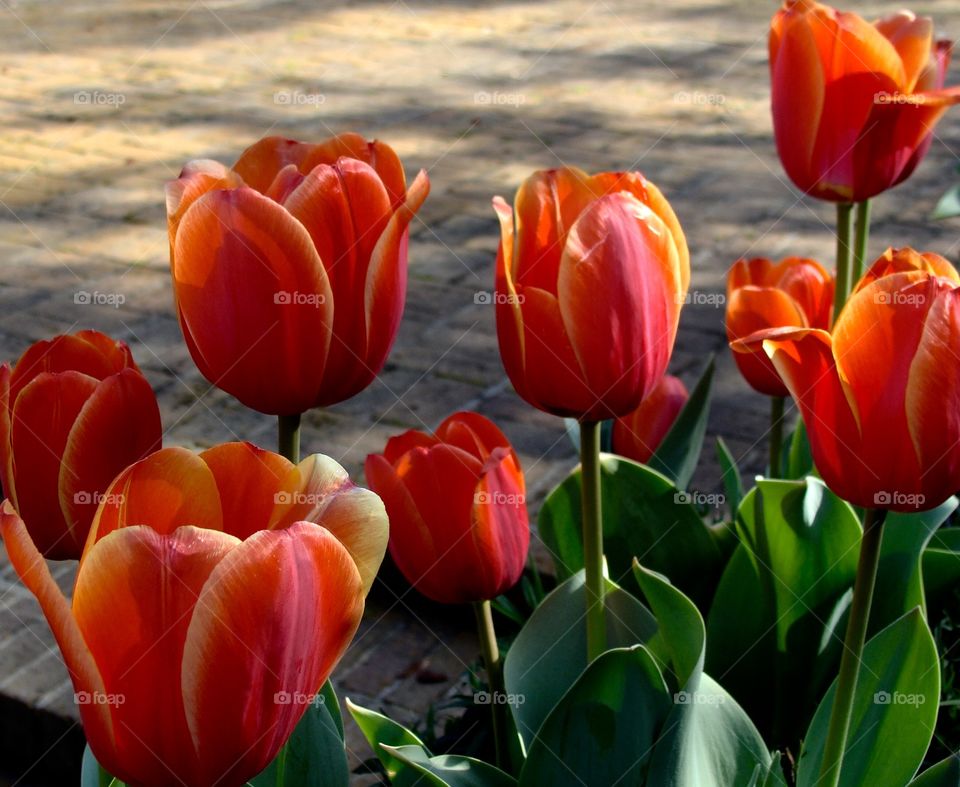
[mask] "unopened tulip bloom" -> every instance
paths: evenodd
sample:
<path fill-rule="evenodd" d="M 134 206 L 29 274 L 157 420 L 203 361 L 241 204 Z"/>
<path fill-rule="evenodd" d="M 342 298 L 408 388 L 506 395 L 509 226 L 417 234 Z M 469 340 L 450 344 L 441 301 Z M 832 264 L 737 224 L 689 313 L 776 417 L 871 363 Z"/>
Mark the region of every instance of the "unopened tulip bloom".
<path fill-rule="evenodd" d="M 834 282 L 829 273 L 817 262 L 809 258 L 789 257 L 775 264 L 766 258 L 741 259 L 734 263 L 728 274 L 727 287 L 726 330 L 728 341 L 742 339 L 757 331 L 776 327 L 829 328 L 832 308 Z M 771 396 L 782 397 L 787 395 L 787 389 L 769 359 L 761 353 L 751 354 L 735 353 L 734 357 L 739 370 L 750 386 L 759 392 Z"/>
<path fill-rule="evenodd" d="M 904 272 L 923 271 L 950 279 L 960 285 L 960 275 L 952 264 L 945 257 L 933 252 L 918 252 L 908 247 L 896 249 L 891 247 L 886 250 L 871 266 L 856 285 L 855 291 L 862 289 L 883 276 Z"/>
<path fill-rule="evenodd" d="M 602 173 L 592 176 L 572 167 L 534 173 L 518 189 L 513 210 L 501 197 L 494 200 L 502 231 L 497 263 L 496 311 L 499 346 L 505 369 L 518 394 L 533 406 L 553 414 L 594 421 L 625 415 L 638 407 L 664 374 L 672 351 L 681 308 L 689 282 L 689 257 L 685 238 L 673 210 L 657 188 L 638 173 Z"/>
<path fill-rule="evenodd" d="M 488 419 L 473 412 L 459 412 L 446 418 L 434 434 L 411 430 L 389 440 L 382 454 L 371 454 L 366 461 L 365 470 L 368 483 L 383 499 L 391 524 L 389 547 L 393 559 L 408 581 L 427 597 L 442 603 L 478 602 L 494 598 L 518 582 L 526 560 L 529 543 L 529 525 L 525 502 L 525 485 L 518 458 L 503 433 Z"/>
<path fill-rule="evenodd" d="M 166 448 L 129 467 L 113 482 L 98 511 L 81 561 L 71 605 L 57 587 L 18 515 L 7 504 L 0 515 L 0 526 L 12 564 L 40 603 L 60 647 L 76 691 L 85 733 L 96 759 L 115 777 L 137 787 L 240 787 L 272 761 L 345 650 L 359 623 L 366 593 L 386 548 L 387 520 L 377 495 L 352 485 L 343 469 L 328 457 L 311 456 L 296 467 L 279 456 L 242 443 L 230 443 L 196 455 L 182 448 Z"/>
<path fill-rule="evenodd" d="M 932 20 L 904 10 L 871 24 L 857 15 L 809 0 L 788 0 L 773 18 L 769 39 L 773 121 L 778 152 L 787 174 L 801 190 L 821 199 L 855 203 L 872 197 L 907 179 L 928 150 L 936 122 L 960 96 L 956 88 L 943 89 L 952 43 L 934 40 Z"/>
<path fill-rule="evenodd" d="M 212 161 L 193 161 L 166 188 L 172 272 L 179 323 L 194 361 L 207 379 L 255 410 L 274 415 L 290 416 L 348 399 L 366 387 L 382 369 L 400 323 L 406 293 L 408 225 L 430 191 L 427 176 L 422 171 L 407 190 L 403 169 L 395 152 L 383 142 L 367 142 L 355 134 L 345 134 L 315 145 L 269 136 L 246 150 L 231 169 Z"/>
<path fill-rule="evenodd" d="M 154 393 L 124 344 L 96 331 L 87 330 L 34 343 L 12 367 L 7 363 L 0 367 L 0 475 L 5 496 L 23 519 L 38 549 L 49 559 L 79 558 L 97 506 L 112 479 L 128 465 L 160 447 L 162 431 L 159 410 Z"/>
<path fill-rule="evenodd" d="M 645 464 L 651 458 L 670 429 L 689 398 L 688 391 L 680 379 L 671 375 L 664 375 L 651 393 L 644 399 L 639 408 L 626 416 L 615 420 L 613 425 L 612 436 L 613 449 L 615 453 Z"/>
<path fill-rule="evenodd" d="M 823 480 L 836 494 L 859 506 L 914 512 L 937 506 L 960 487 L 960 364 L 960 292 L 957 282 L 922 271 L 887 275 L 860 289 L 846 304 L 831 334 L 819 329 L 782 328 L 760 333 L 734 345 L 736 350 L 756 350 L 762 345 L 799 406 L 809 437 L 813 458 Z"/>

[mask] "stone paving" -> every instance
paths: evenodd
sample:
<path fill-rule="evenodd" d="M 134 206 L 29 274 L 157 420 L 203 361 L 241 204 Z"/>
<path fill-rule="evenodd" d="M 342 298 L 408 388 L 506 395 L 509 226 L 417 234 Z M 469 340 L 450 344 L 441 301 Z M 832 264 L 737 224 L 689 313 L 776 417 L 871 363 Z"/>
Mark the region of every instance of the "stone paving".
<path fill-rule="evenodd" d="M 382 376 L 350 402 L 305 417 L 304 450 L 330 453 L 358 476 L 364 457 L 400 429 L 434 426 L 453 409 L 475 408 L 498 421 L 520 451 L 530 483 L 532 508 L 576 461 L 559 421 L 524 406 L 508 384 L 497 354 L 493 310 L 478 294 L 490 290 L 498 230 L 489 202 L 494 193 L 509 197 L 529 171 L 569 162 L 591 170 L 639 168 L 665 190 L 686 230 L 694 266 L 692 303 L 686 308 L 671 369 L 692 384 L 710 352 L 719 353 L 719 375 L 709 434 L 723 434 L 745 469 L 762 467 L 767 403 L 741 383 L 724 345 L 720 299 L 727 265 L 739 256 L 801 254 L 832 263 L 832 209 L 800 198 L 779 167 L 770 135 L 765 37 L 772 3 L 683 0 L 655 4 L 621 0 L 534 2 L 320 2 L 268 0 L 0 1 L 0 358 L 15 358 L 33 339 L 94 326 L 126 340 L 160 397 L 167 443 L 200 446 L 242 437 L 272 448 L 274 420 L 247 411 L 202 380 L 184 348 L 172 313 L 162 186 L 190 158 L 210 157 L 230 163 L 247 144 L 269 133 L 311 140 L 350 129 L 386 140 L 398 150 L 410 174 L 427 168 L 433 192 L 411 228 L 409 299 L 398 342 Z M 37 607 L 4 560 L 0 569 L 0 767 L 16 785 L 74 784 L 81 738 L 67 676 Z M 341 693 L 410 722 L 459 680 L 476 653 L 469 618 L 382 587 L 372 595 L 361 633 L 335 676 Z M 960 113 L 944 120 L 926 162 L 907 184 L 876 202 L 872 252 L 907 243 L 958 258 L 958 223 L 927 220 L 938 195 L 954 180 L 960 141 Z M 934 16 L 940 32 L 960 37 L 960 3 L 933 0 L 913 9 Z M 716 490 L 719 480 L 710 443 L 694 485 Z M 347 740 L 355 762 L 371 754 L 350 721 Z M 900 3 L 863 3 L 859 10 L 869 16 L 896 10 Z M 73 580 L 69 565 L 54 570 L 65 589 Z"/>

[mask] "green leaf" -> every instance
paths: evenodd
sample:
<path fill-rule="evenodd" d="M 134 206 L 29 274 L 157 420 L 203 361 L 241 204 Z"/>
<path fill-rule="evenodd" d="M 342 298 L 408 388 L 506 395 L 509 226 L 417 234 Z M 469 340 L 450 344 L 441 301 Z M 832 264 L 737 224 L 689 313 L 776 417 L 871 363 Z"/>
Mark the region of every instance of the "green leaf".
<path fill-rule="evenodd" d="M 960 757 L 953 755 L 929 768 L 922 774 L 910 783 L 909 787 L 960 787 Z"/>
<path fill-rule="evenodd" d="M 922 570 L 925 594 L 929 598 L 954 588 L 960 580 L 960 527 L 947 527 L 937 531 L 923 555 L 922 562 Z"/>
<path fill-rule="evenodd" d="M 124 783 L 113 777 L 105 770 L 99 764 L 88 744 L 83 753 L 81 772 L 81 787 L 127 787 Z"/>
<path fill-rule="evenodd" d="M 937 220 L 954 217 L 960 215 L 960 185 L 955 185 L 946 191 L 940 198 L 931 215 L 932 219 Z"/>
<path fill-rule="evenodd" d="M 867 642 L 859 671 L 847 748 L 840 777 L 840 787 L 862 787 L 866 785 L 905 785 L 914 776 L 923 759 L 933 735 L 937 715 L 940 685 L 939 662 L 933 639 L 919 607 L 910 611 Z M 835 682 L 823 698 L 808 729 L 798 765 L 798 787 L 813 787 L 817 784 L 835 691 Z"/>
<path fill-rule="evenodd" d="M 852 508 L 830 492 L 820 480 L 809 477 L 802 481 L 762 479 L 745 497 L 740 508 L 737 525 L 742 544 L 729 563 L 719 584 L 707 623 L 707 671 L 718 676 L 775 744 L 786 744 L 799 737 L 827 685 L 817 675 L 832 675 L 838 654 L 836 639 L 823 637 L 825 625 L 840 598 L 853 584 L 862 529 Z M 817 670 L 820 659 L 826 660 L 829 669 Z"/>
<path fill-rule="evenodd" d="M 587 666 L 587 654 L 585 624 L 586 594 L 582 570 L 553 590 L 535 610 L 512 644 L 505 659 L 504 672 L 507 693 L 518 699 L 510 705 L 524 748 L 529 749 L 535 735 L 555 705 L 580 676 Z M 605 595 L 608 647 L 628 647 L 647 641 L 656 631 L 656 623 L 649 611 L 631 594 L 608 581 Z"/>
<path fill-rule="evenodd" d="M 692 495 L 679 490 L 669 479 L 648 467 L 615 455 L 603 454 L 600 460 L 603 515 L 604 549 L 611 578 L 619 582 L 630 573 L 633 556 L 637 556 L 644 565 L 666 576 L 705 609 L 708 605 L 727 556 L 732 548 L 729 531 L 723 527 L 712 527 L 706 524 L 694 506 Z M 581 520 L 581 474 L 579 467 L 549 494 L 541 509 L 538 522 L 539 533 L 553 556 L 559 579 L 565 579 L 583 567 Z"/>
<path fill-rule="evenodd" d="M 347 707 L 358 726 L 381 763 L 393 787 L 412 787 L 420 781 L 421 773 L 412 767 L 404 760 L 394 755 L 392 747 L 401 747 L 414 746 L 427 751 L 421 740 L 412 732 L 398 723 L 375 711 L 367 709 L 353 703 L 347 698 Z"/>
<path fill-rule="evenodd" d="M 744 494 L 742 478 L 736 461 L 722 437 L 716 437 L 716 455 L 722 474 L 722 480 L 726 496 L 726 501 L 730 511 L 735 513 L 738 509 Z"/>
<path fill-rule="evenodd" d="M 715 364 L 712 354 L 703 372 L 686 403 L 648 463 L 651 468 L 660 472 L 682 489 L 686 488 L 696 468 L 702 449 L 709 413 Z"/>
<path fill-rule="evenodd" d="M 921 564 L 923 552 L 941 525 L 957 507 L 958 501 L 954 496 L 932 510 L 912 514 L 891 512 L 887 517 L 884 525 L 878 574 L 876 586 L 883 590 L 875 595 L 871 609 L 870 634 L 875 633 L 885 627 L 911 609 L 918 606 L 926 610 Z"/>
<path fill-rule="evenodd" d="M 349 769 L 343 739 L 342 719 L 336 695 L 328 681 L 307 706 L 303 716 L 277 757 L 260 774 L 250 781 L 251 787 L 347 787 L 349 780 Z"/>
<path fill-rule="evenodd" d="M 784 478 L 796 480 L 800 479 L 815 472 L 810 445 L 803 420 L 800 417 L 789 440 L 784 445 Z"/>
<path fill-rule="evenodd" d="M 652 654 L 641 645 L 632 648 L 608 650 L 593 661 L 550 713 L 532 744 L 520 777 L 520 785 L 535 787 L 550 784 L 581 784 L 590 787 L 607 787 L 613 784 L 642 784 L 649 756 L 661 728 L 672 708 L 671 696 Z"/>
<path fill-rule="evenodd" d="M 416 745 L 393 746 L 382 744 L 381 747 L 392 757 L 405 764 L 419 776 L 425 777 L 419 783 L 441 787 L 513 787 L 518 783 L 515 779 L 492 765 L 474 758 L 460 755 L 447 755 L 431 756 L 424 747 Z"/>

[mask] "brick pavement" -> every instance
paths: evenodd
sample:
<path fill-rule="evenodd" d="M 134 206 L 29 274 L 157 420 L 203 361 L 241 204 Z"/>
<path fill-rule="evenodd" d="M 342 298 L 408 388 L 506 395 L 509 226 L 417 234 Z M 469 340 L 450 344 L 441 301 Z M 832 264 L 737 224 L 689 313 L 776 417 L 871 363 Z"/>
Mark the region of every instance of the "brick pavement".
<path fill-rule="evenodd" d="M 690 0 L 650 5 L 622 0 L 535 2 L 284 2 L 268 0 L 0 1 L 0 358 L 15 358 L 31 340 L 82 327 L 98 327 L 128 341 L 160 398 L 167 443 L 201 446 L 239 437 L 273 447 L 273 420 L 244 410 L 200 378 L 183 345 L 171 309 L 162 185 L 190 158 L 209 157 L 231 163 L 246 144 L 269 133 L 311 139 L 350 129 L 394 144 L 410 172 L 426 166 L 434 188 L 412 229 L 410 293 L 400 337 L 383 376 L 356 399 L 305 418 L 304 450 L 330 453 L 357 475 L 364 456 L 402 428 L 432 426 L 456 408 L 473 407 L 497 419 L 521 452 L 535 505 L 575 461 L 558 421 L 523 406 L 506 383 L 497 353 L 492 307 L 474 302 L 476 293 L 490 289 L 498 229 L 488 202 L 494 193 L 509 196 L 529 171 L 566 162 L 592 170 L 640 168 L 664 189 L 685 227 L 693 258 L 695 303 L 685 309 L 672 368 L 690 383 L 711 351 L 720 359 L 710 434 L 722 434 L 747 469 L 762 466 L 766 403 L 741 383 L 724 346 L 721 311 L 705 297 L 722 292 L 725 268 L 737 256 L 802 254 L 832 261 L 831 209 L 799 199 L 778 166 L 770 133 L 765 43 L 770 4 Z M 38 610 L 4 562 L 0 575 L 0 739 L 7 770 L 26 774 L 19 784 L 61 784 L 80 737 L 67 677 Z M 476 649 L 470 632 L 450 613 L 382 591 L 372 599 L 361 635 L 337 672 L 341 692 L 410 721 L 460 676 Z M 924 218 L 953 177 L 960 140 L 960 114 L 943 121 L 929 157 L 909 183 L 876 203 L 872 251 L 904 242 L 957 259 L 957 222 L 934 224 Z M 960 3 L 934 0 L 914 9 L 935 16 L 940 31 L 960 37 Z M 80 291 L 124 296 L 120 307 L 74 303 Z M 702 489 L 717 487 L 716 465 L 706 460 L 695 481 Z M 441 683 L 418 683 L 418 665 L 448 677 Z M 348 744 L 361 758 L 369 754 L 352 724 Z M 866 14 L 895 10 L 898 2 L 860 6 Z M 72 571 L 63 565 L 56 576 L 68 588 Z"/>

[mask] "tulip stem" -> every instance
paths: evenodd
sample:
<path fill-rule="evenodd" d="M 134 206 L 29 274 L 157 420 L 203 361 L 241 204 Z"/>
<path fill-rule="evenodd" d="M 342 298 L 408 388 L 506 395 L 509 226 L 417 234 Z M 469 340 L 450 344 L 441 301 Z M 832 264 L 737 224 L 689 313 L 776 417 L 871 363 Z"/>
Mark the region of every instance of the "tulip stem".
<path fill-rule="evenodd" d="M 294 464 L 298 463 L 300 458 L 300 432 L 301 414 L 278 416 L 278 452 Z"/>
<path fill-rule="evenodd" d="M 509 767 L 506 759 L 510 751 L 506 735 L 510 728 L 508 714 L 507 695 L 505 691 L 502 662 L 497 642 L 490 601 L 484 600 L 473 604 L 476 615 L 479 639 L 488 681 L 496 759 L 496 765 L 501 768 Z"/>
<path fill-rule="evenodd" d="M 599 463 L 601 422 L 580 422 L 581 449 L 582 511 L 583 545 L 585 571 L 587 642 L 588 662 L 600 656 L 606 649 L 606 626 L 604 606 L 603 539 L 601 500 L 601 483 Z"/>
<path fill-rule="evenodd" d="M 844 645 L 818 783 L 822 787 L 835 787 L 839 784 L 844 754 L 846 747 L 858 677 L 866 636 L 879 561 L 883 527 L 886 511 L 882 509 L 868 509 L 866 513 L 860 553 Z"/>
<path fill-rule="evenodd" d="M 771 396 L 771 416 L 769 450 L 769 478 L 777 478 L 781 477 L 782 463 L 783 422 L 785 397 L 781 396 Z"/>
<path fill-rule="evenodd" d="M 851 283 L 851 289 L 857 285 L 863 273 L 863 267 L 867 252 L 870 225 L 871 199 L 866 199 L 856 204 L 855 242 Z"/>
<path fill-rule="evenodd" d="M 836 235 L 837 239 L 836 260 L 836 282 L 834 300 L 834 311 L 833 318 L 835 322 L 846 301 L 849 294 L 851 283 L 851 243 L 853 207 L 853 203 L 837 203 L 837 226 Z"/>

